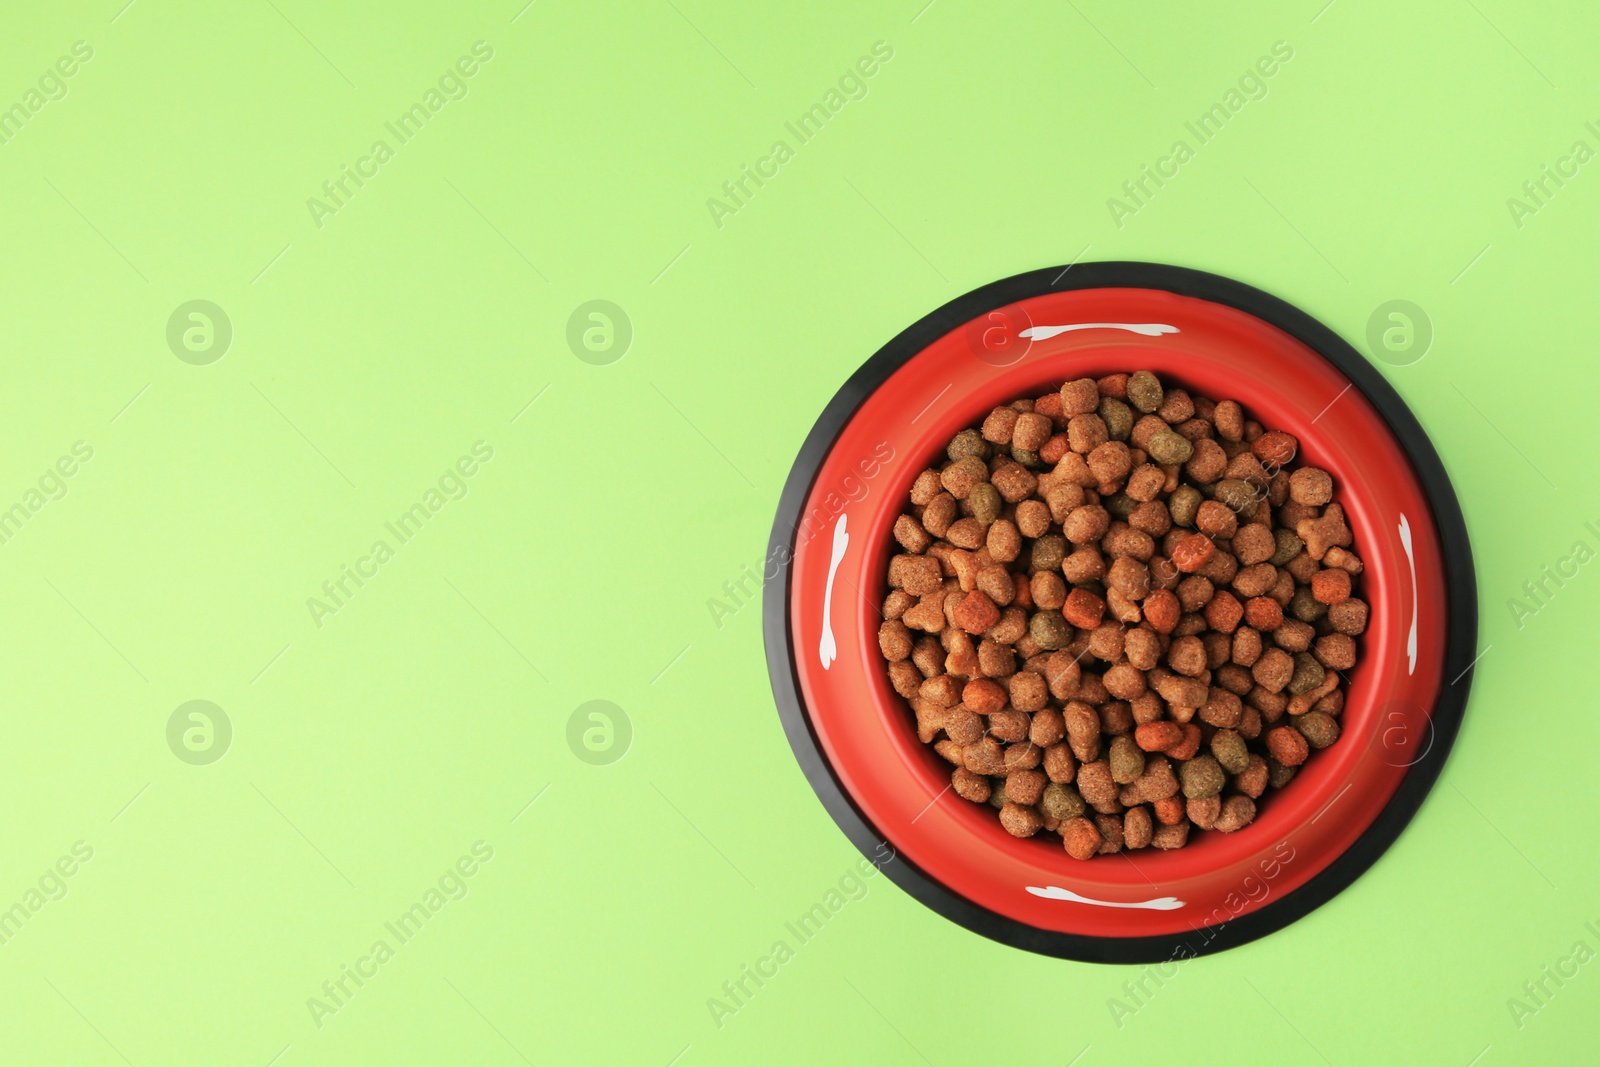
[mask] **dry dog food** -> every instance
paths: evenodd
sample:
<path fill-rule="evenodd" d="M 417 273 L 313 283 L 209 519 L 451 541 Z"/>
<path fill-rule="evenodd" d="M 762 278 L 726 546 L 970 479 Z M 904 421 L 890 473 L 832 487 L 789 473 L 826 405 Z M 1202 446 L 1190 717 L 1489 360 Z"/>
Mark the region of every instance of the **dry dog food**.
<path fill-rule="evenodd" d="M 997 408 L 948 442 L 946 461 L 916 477 L 905 512 L 896 519 L 879 640 L 893 688 L 909 702 L 919 739 L 952 764 L 951 787 L 962 799 L 996 808 L 1001 826 L 1018 838 L 1054 832 L 1076 859 L 1127 849 L 1182 847 L 1192 830 L 1229 833 L 1251 823 L 1265 794 L 1287 784 L 1312 753 L 1337 742 L 1345 696 L 1342 673 L 1355 665 L 1369 607 L 1358 595 L 1362 565 L 1328 471 L 1296 463 L 1296 437 L 1249 420 L 1237 401 L 1199 398 L 1141 371 L 1066 382 L 1059 390 Z"/>

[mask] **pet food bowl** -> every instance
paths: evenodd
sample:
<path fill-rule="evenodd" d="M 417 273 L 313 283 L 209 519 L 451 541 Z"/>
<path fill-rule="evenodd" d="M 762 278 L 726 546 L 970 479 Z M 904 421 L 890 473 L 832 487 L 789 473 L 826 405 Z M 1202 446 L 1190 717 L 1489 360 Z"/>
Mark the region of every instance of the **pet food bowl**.
<path fill-rule="evenodd" d="M 943 916 L 1003 944 L 1058 957 L 1114 963 L 1160 962 L 1229 948 L 1279 929 L 1330 899 L 1368 868 L 1399 835 L 1434 783 L 1456 734 L 1470 685 L 1477 630 L 1473 566 L 1463 518 L 1443 466 L 1420 426 L 1393 389 L 1351 346 L 1313 318 L 1266 293 L 1222 277 L 1170 266 L 1106 262 L 1037 271 L 987 285 L 938 308 L 891 340 L 843 385 L 806 438 L 781 497 L 767 559 L 786 566 L 763 605 L 770 680 L 787 737 L 816 794 L 844 833 L 906 891 Z M 1241 401 L 1249 417 L 1297 437 L 1302 461 L 1330 471 L 1365 567 L 1360 588 L 1371 609 L 1357 667 L 1350 671 L 1339 741 L 1313 756 L 1288 785 L 1263 797 L 1256 820 L 1237 833 L 1199 832 L 1177 851 L 1147 849 L 1073 860 L 1054 834 L 1019 840 L 1004 832 L 992 808 L 963 800 L 949 788 L 951 767 L 917 738 L 909 706 L 891 688 L 877 643 L 893 524 L 919 471 L 938 463 L 948 439 L 998 405 L 1053 389 L 1066 380 L 1140 369 L 1198 395 Z"/>

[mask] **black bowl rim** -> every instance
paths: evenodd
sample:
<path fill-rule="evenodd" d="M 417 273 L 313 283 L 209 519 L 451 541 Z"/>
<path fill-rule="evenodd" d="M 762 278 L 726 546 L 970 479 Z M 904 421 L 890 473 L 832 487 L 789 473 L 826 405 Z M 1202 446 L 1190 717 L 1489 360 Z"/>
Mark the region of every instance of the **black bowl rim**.
<path fill-rule="evenodd" d="M 1333 898 L 1373 865 L 1408 825 L 1439 776 L 1458 732 L 1471 685 L 1476 654 L 1477 610 L 1474 564 L 1464 519 L 1447 472 L 1427 435 L 1396 391 L 1349 343 L 1313 317 L 1281 299 L 1230 278 L 1188 268 L 1144 262 L 1102 260 L 1026 272 L 979 287 L 932 311 L 889 341 L 846 381 L 823 411 L 801 447 L 781 495 L 766 559 L 791 559 L 801 511 L 819 468 L 840 432 L 868 396 L 897 369 L 938 338 L 990 310 L 1051 292 L 1100 288 L 1145 288 L 1199 298 L 1245 311 L 1300 340 L 1342 372 L 1377 410 L 1411 460 L 1439 534 L 1447 589 L 1445 651 L 1441 689 L 1431 716 L 1431 745 L 1407 770 L 1396 792 L 1365 832 L 1312 880 L 1256 910 L 1192 932 L 1127 938 L 1099 937 L 1044 930 L 990 911 L 960 896 L 901 857 L 882 863 L 888 843 L 853 804 L 825 758 L 805 711 L 789 636 L 790 574 L 786 565 L 780 595 L 766 595 L 763 602 L 764 644 L 775 701 L 785 733 L 807 779 L 827 811 L 851 842 L 905 891 L 941 916 L 997 942 L 1039 954 L 1088 962 L 1134 964 L 1180 960 L 1239 946 L 1285 927 Z"/>

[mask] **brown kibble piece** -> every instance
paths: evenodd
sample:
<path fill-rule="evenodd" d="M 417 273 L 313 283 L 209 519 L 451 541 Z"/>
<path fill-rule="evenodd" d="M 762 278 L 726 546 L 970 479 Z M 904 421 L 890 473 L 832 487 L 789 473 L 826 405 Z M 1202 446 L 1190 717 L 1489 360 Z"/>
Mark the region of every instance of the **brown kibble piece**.
<path fill-rule="evenodd" d="M 1115 803 L 1118 790 L 1107 761 L 1102 759 L 1082 763 L 1078 769 L 1077 780 L 1078 791 L 1085 801 L 1098 810 L 1101 806 Z"/>
<path fill-rule="evenodd" d="M 895 539 L 908 553 L 917 554 L 924 552 L 932 542 L 932 538 L 915 517 L 903 514 L 897 518 L 893 531 Z"/>
<path fill-rule="evenodd" d="M 1013 675 L 1008 679 L 1007 688 L 1012 706 L 1019 712 L 1036 713 L 1045 709 L 1049 698 L 1048 688 L 1043 676 L 1036 671 L 1024 670 Z"/>
<path fill-rule="evenodd" d="M 1071 782 L 1075 778 L 1077 769 L 1077 762 L 1068 744 L 1059 743 L 1048 746 L 1045 750 L 1041 767 L 1052 782 L 1063 783 Z"/>
<path fill-rule="evenodd" d="M 1163 824 L 1155 828 L 1151 840 L 1151 846 L 1160 849 L 1167 850 L 1181 848 L 1186 843 L 1190 824 L 1185 820 L 1169 824 Z"/>
<path fill-rule="evenodd" d="M 1186 799 L 1185 809 L 1187 817 L 1191 824 L 1200 829 L 1212 829 L 1222 807 L 1222 801 L 1219 795 Z"/>
<path fill-rule="evenodd" d="M 1012 439 L 1012 434 L 1020 413 L 1011 407 L 997 407 L 985 418 L 981 431 L 984 439 L 995 444 L 1009 444 Z"/>
<path fill-rule="evenodd" d="M 1295 503 L 1316 506 L 1326 505 L 1332 498 L 1332 478 L 1326 471 L 1315 468 L 1303 467 L 1293 472 L 1290 477 L 1290 499 Z"/>
<path fill-rule="evenodd" d="M 1336 567 L 1345 571 L 1353 576 L 1361 574 L 1364 569 L 1364 565 L 1360 558 L 1343 548 L 1337 547 L 1330 547 L 1324 555 L 1322 562 L 1329 567 Z"/>
<path fill-rule="evenodd" d="M 1214 823 L 1214 829 L 1224 833 L 1230 833 L 1242 828 L 1254 819 L 1256 812 L 1256 806 L 1248 796 L 1232 796 L 1222 802 L 1221 810 Z"/>
<path fill-rule="evenodd" d="M 1196 524 L 1199 532 L 1213 539 L 1233 538 L 1238 529 L 1238 518 L 1236 513 L 1230 508 L 1218 501 L 1210 500 L 1201 503 L 1196 514 Z"/>
<path fill-rule="evenodd" d="M 989 527 L 986 542 L 986 547 L 994 561 L 1004 563 L 1014 561 L 1020 552 L 1022 542 L 1016 525 L 1002 517 Z"/>
<path fill-rule="evenodd" d="M 1069 417 L 1097 411 L 1100 401 L 1100 391 L 1095 381 L 1087 377 L 1064 383 L 1059 391 L 1063 414 Z"/>
<path fill-rule="evenodd" d="M 920 597 L 940 589 L 943 582 L 942 568 L 937 560 L 927 556 L 913 555 L 897 555 L 891 559 L 889 569 L 889 582 L 891 586 L 903 589 L 909 594 Z"/>
<path fill-rule="evenodd" d="M 1227 468 L 1228 458 L 1224 448 L 1209 438 L 1202 438 L 1193 442 L 1191 455 L 1184 465 L 1185 472 L 1192 480 L 1200 485 L 1209 485 L 1221 478 Z"/>
<path fill-rule="evenodd" d="M 912 606 L 917 602 L 918 598 L 901 589 L 894 589 L 886 597 L 882 607 L 882 614 L 886 620 L 898 619 Z"/>
<path fill-rule="evenodd" d="M 1257 684 L 1270 693 L 1279 693 L 1288 685 L 1294 674 L 1295 664 L 1291 656 L 1279 647 L 1265 650 L 1252 669 L 1252 676 Z"/>
<path fill-rule="evenodd" d="M 1368 612 L 1367 604 L 1361 600 L 1353 597 L 1330 606 L 1326 617 L 1331 625 L 1340 633 L 1353 636 L 1363 633 L 1366 627 Z"/>
<path fill-rule="evenodd" d="M 1154 825 L 1150 811 L 1142 806 L 1130 807 L 1124 814 L 1123 829 L 1124 844 L 1129 849 L 1140 849 L 1150 846 Z"/>
<path fill-rule="evenodd" d="M 922 507 L 930 503 L 941 490 L 939 471 L 928 469 L 920 473 L 912 486 L 909 494 L 912 505 Z"/>
<path fill-rule="evenodd" d="M 1197 677 L 1206 671 L 1207 665 L 1205 650 L 1201 640 L 1194 636 L 1184 636 L 1173 641 L 1168 652 L 1167 661 L 1173 670 L 1184 676 Z"/>
<path fill-rule="evenodd" d="M 1033 575 L 1030 582 L 1030 595 L 1036 608 L 1044 610 L 1058 610 L 1065 604 L 1067 597 L 1067 586 L 1061 575 L 1053 571 L 1040 571 Z"/>
<path fill-rule="evenodd" d="M 948 737 L 959 745 L 969 745 L 981 740 L 988 729 L 984 718 L 970 708 L 959 706 L 947 709 L 943 719 L 943 727 Z"/>
<path fill-rule="evenodd" d="M 985 803 L 990 799 L 991 787 L 988 776 L 975 773 L 963 767 L 956 767 L 952 773 L 952 786 L 955 792 L 964 799 L 976 803 Z"/>
<path fill-rule="evenodd" d="M 1030 742 L 1045 749 L 1058 743 L 1065 735 L 1065 721 L 1060 711 L 1053 708 L 1043 708 L 1032 715 L 1028 737 Z"/>
<path fill-rule="evenodd" d="M 1000 811 L 999 818 L 1002 825 L 1010 835 L 1021 838 L 1031 837 L 1042 828 L 1043 823 L 1039 813 L 1031 808 L 1008 799 Z"/>
<path fill-rule="evenodd" d="M 960 702 L 961 691 L 959 682 L 950 675 L 937 675 L 925 680 L 919 688 L 919 697 L 923 700 L 942 707 L 952 707 Z"/>
<path fill-rule="evenodd" d="M 1123 827 L 1123 820 L 1119 815 L 1109 814 L 1097 814 L 1092 818 L 1103 837 L 1102 843 L 1097 850 L 1097 854 L 1105 854 L 1119 852 L 1124 848 Z"/>
<path fill-rule="evenodd" d="M 913 639 L 905 624 L 897 620 L 887 620 L 881 624 L 879 631 L 879 647 L 885 658 L 891 661 L 905 660 L 910 656 L 913 645 Z"/>
<path fill-rule="evenodd" d="M 1011 442 L 1014 446 L 1029 451 L 1037 451 L 1050 437 L 1055 430 L 1049 417 L 1034 412 L 1019 414 L 1014 426 Z"/>
<path fill-rule="evenodd" d="M 1006 777 L 1005 790 L 1008 801 L 1030 806 L 1038 803 L 1047 782 L 1046 776 L 1040 771 L 1029 768 L 1011 770 Z"/>
<path fill-rule="evenodd" d="M 1032 538 L 1042 537 L 1050 529 L 1052 518 L 1049 508 L 1044 502 L 1030 499 L 1022 501 L 1017 505 L 1015 523 L 1022 536 Z"/>
<path fill-rule="evenodd" d="M 941 486 L 958 500 L 966 499 L 974 486 L 988 480 L 989 472 L 986 462 L 974 455 L 967 455 L 945 468 L 941 475 Z"/>
<path fill-rule="evenodd" d="M 988 716 L 988 731 L 993 737 L 1005 742 L 1019 742 L 1026 739 L 1030 724 L 1029 718 L 1026 714 L 1010 709 L 1003 709 Z"/>
<path fill-rule="evenodd" d="M 892 687 L 901 697 L 909 699 L 917 695 L 923 676 L 914 664 L 908 661 L 899 661 L 890 663 L 889 674 Z"/>
<path fill-rule="evenodd" d="M 1233 787 L 1241 793 L 1252 798 L 1259 798 L 1268 786 L 1268 763 L 1262 756 L 1252 752 L 1246 769 L 1234 778 Z"/>
<path fill-rule="evenodd" d="M 1325 666 L 1337 671 L 1349 670 L 1356 665 L 1356 648 L 1354 638 L 1344 633 L 1333 633 L 1317 638 L 1314 648 L 1315 658 Z"/>
<path fill-rule="evenodd" d="M 1258 523 L 1249 523 L 1240 527 L 1232 537 L 1231 548 L 1240 565 L 1247 567 L 1271 561 L 1277 549 L 1277 543 L 1272 531 L 1265 526 Z"/>
<path fill-rule="evenodd" d="M 1005 774 L 1003 751 L 998 741 L 990 737 L 985 737 L 976 742 L 963 746 L 962 753 L 963 765 L 974 773 L 992 776 Z"/>
<path fill-rule="evenodd" d="M 1351 533 L 1345 522 L 1342 508 L 1338 503 L 1331 503 L 1321 517 L 1302 519 L 1295 526 L 1297 535 L 1304 541 L 1306 553 L 1314 560 L 1321 560 L 1330 547 L 1348 547 L 1351 543 Z"/>
<path fill-rule="evenodd" d="M 1101 729 L 1099 717 L 1094 707 L 1081 701 L 1067 701 L 1062 714 L 1072 752 L 1081 761 L 1093 761 L 1099 754 Z"/>

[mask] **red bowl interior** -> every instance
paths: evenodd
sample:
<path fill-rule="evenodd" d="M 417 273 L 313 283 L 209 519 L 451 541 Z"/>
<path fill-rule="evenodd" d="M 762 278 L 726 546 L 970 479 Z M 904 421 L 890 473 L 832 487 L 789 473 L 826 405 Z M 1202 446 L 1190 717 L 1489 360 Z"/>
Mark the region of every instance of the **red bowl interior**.
<path fill-rule="evenodd" d="M 1401 447 L 1365 398 L 1333 365 L 1301 342 L 1241 310 L 1160 290 L 1105 288 L 1043 294 L 956 328 L 907 361 L 860 405 L 821 464 L 803 509 L 791 572 L 790 637 L 808 719 L 834 774 L 865 818 L 903 857 L 962 898 L 1034 928 L 1112 938 L 1185 932 L 1245 914 L 1307 882 L 1349 847 L 1385 806 L 1429 735 L 1427 717 L 1441 686 L 1445 592 L 1439 540 L 1424 494 Z M 1212 399 L 1241 401 L 1249 417 L 1297 436 L 1301 461 L 1330 470 L 1366 567 L 1359 586 L 1372 608 L 1341 716 L 1342 738 L 1313 757 L 1285 789 L 1269 792 L 1257 819 L 1236 834 L 1196 831 L 1185 848 L 1071 859 L 1053 834 L 1021 841 L 1001 829 L 993 808 L 971 804 L 949 790 L 949 765 L 917 740 L 907 703 L 889 685 L 876 641 L 893 520 L 901 512 L 914 477 L 937 460 L 956 431 L 978 422 L 995 405 L 1039 394 L 1069 379 L 1142 369 Z M 1025 340 L 1022 330 L 1043 325 L 1158 324 L 1177 328 L 1151 337 L 1116 326 L 1098 325 Z M 825 667 L 821 652 L 825 618 L 838 654 Z M 847 536 L 840 559 L 833 551 L 842 524 Z M 1034 890 L 1065 890 L 1079 899 Z"/>

